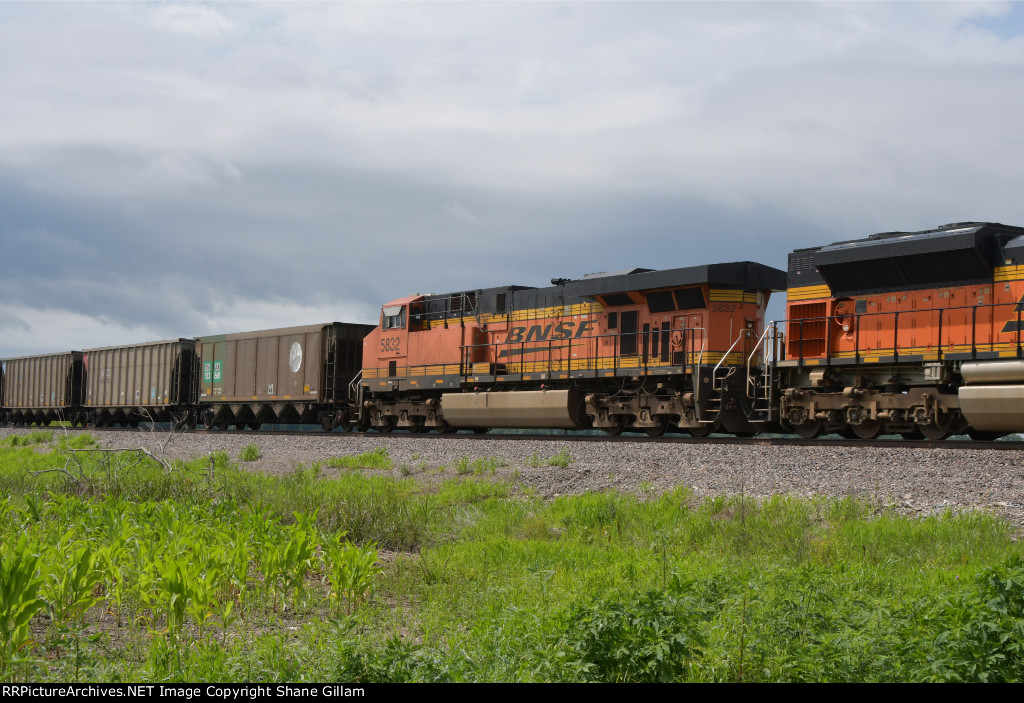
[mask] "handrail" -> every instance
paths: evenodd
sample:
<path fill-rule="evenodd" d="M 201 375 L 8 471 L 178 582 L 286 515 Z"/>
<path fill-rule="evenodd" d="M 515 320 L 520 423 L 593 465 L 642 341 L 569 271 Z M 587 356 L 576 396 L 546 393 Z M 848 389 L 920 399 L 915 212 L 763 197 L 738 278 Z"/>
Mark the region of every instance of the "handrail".
<path fill-rule="evenodd" d="M 707 333 L 705 328 L 692 328 L 701 330 L 701 348 L 698 357 L 697 362 L 694 366 L 692 381 L 694 392 L 694 398 L 695 404 L 699 402 L 700 396 L 700 379 L 699 377 L 701 365 L 707 342 Z"/>
<path fill-rule="evenodd" d="M 760 347 L 765 344 L 765 349 L 763 352 L 764 357 L 767 361 L 768 356 L 767 351 L 767 340 L 769 333 L 773 331 L 775 323 L 772 322 L 765 326 L 765 329 L 761 336 L 754 345 L 746 363 L 747 379 L 746 388 L 747 397 L 753 399 L 754 395 L 752 389 L 756 388 L 756 384 L 751 373 L 751 363 L 753 359 L 757 354 Z"/>
<path fill-rule="evenodd" d="M 1011 333 L 1015 330 L 1000 331 L 998 327 L 992 327 L 987 341 L 979 341 L 979 323 L 986 327 L 998 320 L 996 308 L 1010 308 L 1006 321 L 1012 322 L 1021 318 L 1021 311 L 1010 306 L 1020 307 L 1018 300 L 996 303 L 873 312 L 786 319 L 772 323 L 797 326 L 797 335 L 792 341 L 798 345 L 797 350 L 791 354 L 802 364 L 806 354 L 805 343 L 816 338 L 807 339 L 804 334 L 805 325 L 822 322 L 826 324 L 825 347 L 822 353 L 811 357 L 829 359 L 834 355 L 829 343 L 832 339 L 830 322 L 852 317 L 854 340 L 853 354 L 858 363 L 864 351 L 861 346 L 861 323 L 866 318 L 881 318 L 888 316 L 892 318 L 892 324 L 884 327 L 885 334 L 891 333 L 893 344 L 892 351 L 893 361 L 897 363 L 901 354 L 899 342 L 900 331 L 904 326 L 899 323 L 899 316 L 937 315 L 938 319 L 924 341 L 915 346 L 932 346 L 939 361 L 947 355 L 941 334 L 945 329 L 961 325 L 970 328 L 970 334 L 959 341 L 961 345 L 970 348 L 966 352 L 973 360 L 979 352 L 994 351 L 998 345 L 1017 343 L 1016 358 L 1024 357 L 1024 348 L 1020 347 L 1021 326 L 1018 321 L 1015 337 L 1000 341 L 998 336 Z M 955 313 L 960 312 L 966 315 L 969 311 L 970 319 L 959 323 L 951 319 Z M 979 319 L 979 311 L 987 314 L 987 319 Z M 783 358 L 791 355 L 784 348 Z"/>
<path fill-rule="evenodd" d="M 358 385 L 362 378 L 362 370 L 359 370 L 348 385 L 348 399 L 352 401 L 358 400 L 359 391 L 359 385 Z"/>
<path fill-rule="evenodd" d="M 750 330 L 743 328 L 737 338 L 723 355 L 719 362 L 717 363 L 712 372 L 712 386 L 718 370 L 726 360 L 732 351 L 744 336 L 750 336 Z"/>

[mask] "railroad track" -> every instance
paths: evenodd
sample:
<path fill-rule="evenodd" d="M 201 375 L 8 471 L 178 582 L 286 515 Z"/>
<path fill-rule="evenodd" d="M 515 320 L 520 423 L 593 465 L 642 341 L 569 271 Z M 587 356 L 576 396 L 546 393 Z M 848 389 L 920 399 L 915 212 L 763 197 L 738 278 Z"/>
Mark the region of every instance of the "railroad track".
<path fill-rule="evenodd" d="M 809 439 L 793 437 L 759 436 L 749 438 L 724 435 L 700 438 L 684 435 L 671 435 L 652 437 L 640 434 L 612 436 L 601 434 L 546 434 L 501 432 L 478 434 L 469 432 L 444 435 L 432 433 L 413 434 L 399 431 L 383 434 L 370 430 L 365 436 L 423 438 L 441 442 L 452 437 L 461 440 L 533 441 L 568 442 L 576 443 L 593 442 L 714 445 L 782 447 L 830 447 L 841 448 L 878 447 L 896 449 L 923 449 L 1024 451 L 1024 441 L 1015 440 L 977 441 L 968 439 L 926 440 L 908 440 L 900 438 L 882 438 L 874 440 L 853 440 L 836 437 Z M 196 428 L 189 433 L 204 436 L 288 436 L 335 437 L 358 436 L 356 432 L 312 430 L 225 430 Z M 95 433 L 147 433 L 152 431 L 144 427 L 134 428 L 89 428 L 66 428 L 75 432 L 87 431 Z M 167 431 L 157 428 L 157 432 Z"/>

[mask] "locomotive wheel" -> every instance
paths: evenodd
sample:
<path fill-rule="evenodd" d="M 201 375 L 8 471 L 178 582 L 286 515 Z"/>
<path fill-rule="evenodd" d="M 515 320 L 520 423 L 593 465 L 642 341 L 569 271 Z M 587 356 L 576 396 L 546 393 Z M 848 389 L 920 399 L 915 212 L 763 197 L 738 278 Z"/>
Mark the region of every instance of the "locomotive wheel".
<path fill-rule="evenodd" d="M 668 420 L 662 419 L 657 427 L 647 427 L 643 428 L 646 434 L 651 437 L 659 437 L 664 435 L 668 428 Z"/>
<path fill-rule="evenodd" d="M 477 427 L 476 428 L 472 428 L 472 432 L 475 434 L 486 434 L 489 430 L 491 428 Z"/>
<path fill-rule="evenodd" d="M 408 431 L 413 434 L 417 434 L 424 433 L 426 430 L 423 419 L 413 420 L 413 425 L 408 428 Z"/>
<path fill-rule="evenodd" d="M 812 420 L 793 426 L 793 431 L 802 438 L 807 439 L 813 439 L 818 437 L 822 434 L 824 427 L 824 420 Z"/>
<path fill-rule="evenodd" d="M 938 441 L 946 439 L 952 432 L 956 419 L 952 414 L 947 414 L 937 423 L 931 423 L 918 426 L 922 434 L 927 440 Z"/>
<path fill-rule="evenodd" d="M 443 420 L 439 420 L 439 425 L 434 429 L 440 434 L 453 434 L 457 432 L 457 428 L 454 428 L 447 423 Z"/>
<path fill-rule="evenodd" d="M 623 428 L 621 424 L 616 425 L 611 427 L 601 427 L 600 429 L 605 433 L 611 436 L 618 436 L 622 434 Z"/>
<path fill-rule="evenodd" d="M 382 424 L 374 427 L 378 432 L 387 434 L 392 432 L 394 428 L 395 422 L 394 418 L 389 416 L 385 416 L 382 420 Z"/>
<path fill-rule="evenodd" d="M 714 429 L 714 423 L 709 423 L 694 427 L 687 428 L 687 429 L 691 435 L 696 438 L 704 438 L 710 435 Z"/>
<path fill-rule="evenodd" d="M 857 425 L 851 425 L 852 432 L 860 439 L 865 440 L 871 440 L 875 439 L 881 435 L 884 428 L 883 423 L 879 420 L 867 420 Z"/>
<path fill-rule="evenodd" d="M 996 432 L 973 430 L 975 429 L 969 429 L 967 433 L 970 438 L 974 441 L 993 441 L 1002 435 L 1002 433 Z"/>

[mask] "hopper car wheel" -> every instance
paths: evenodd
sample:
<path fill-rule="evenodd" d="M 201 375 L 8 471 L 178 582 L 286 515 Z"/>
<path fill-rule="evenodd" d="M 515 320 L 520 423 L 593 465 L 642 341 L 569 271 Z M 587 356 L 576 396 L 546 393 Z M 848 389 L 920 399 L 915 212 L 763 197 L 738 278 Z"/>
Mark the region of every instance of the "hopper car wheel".
<path fill-rule="evenodd" d="M 967 433 L 970 438 L 974 441 L 993 441 L 1003 435 L 1002 433 L 996 432 L 978 431 L 980 430 L 969 429 Z"/>
<path fill-rule="evenodd" d="M 480 427 L 475 427 L 477 428 L 472 428 L 472 432 L 475 434 L 485 434 L 488 432 L 490 428 Z"/>
<path fill-rule="evenodd" d="M 331 431 L 336 427 L 333 416 L 326 416 L 322 419 L 321 423 L 323 430 L 327 432 Z"/>
<path fill-rule="evenodd" d="M 691 435 L 696 438 L 704 438 L 709 436 L 714 431 L 714 423 L 706 423 L 708 424 L 703 424 L 697 427 L 693 427 L 687 428 Z"/>
<path fill-rule="evenodd" d="M 873 420 L 867 420 L 857 425 L 852 425 L 851 428 L 856 437 L 863 440 L 871 440 L 875 439 L 881 435 L 884 427 L 883 423 L 879 420 L 875 419 Z"/>
<path fill-rule="evenodd" d="M 250 422 L 247 427 L 251 430 L 259 430 L 261 426 L 261 422 Z"/>
<path fill-rule="evenodd" d="M 899 432 L 899 435 L 905 440 L 912 441 L 917 440 L 921 440 L 923 436 L 920 431 L 916 426 L 914 429 L 906 431 Z"/>
<path fill-rule="evenodd" d="M 793 431 L 802 438 L 807 439 L 813 439 L 818 437 L 822 434 L 824 427 L 824 420 L 813 420 L 793 426 Z"/>
<path fill-rule="evenodd" d="M 835 432 L 840 435 L 839 436 L 845 439 L 852 440 L 857 439 L 858 437 L 850 425 L 845 425 L 840 429 Z"/>
<path fill-rule="evenodd" d="M 190 414 L 185 420 L 183 424 L 186 429 L 190 430 L 194 430 L 197 425 L 197 418 L 194 414 Z"/>
<path fill-rule="evenodd" d="M 224 419 L 225 420 L 220 420 L 216 422 L 214 426 L 218 429 L 223 431 L 228 429 L 229 425 L 230 424 L 228 420 Z"/>

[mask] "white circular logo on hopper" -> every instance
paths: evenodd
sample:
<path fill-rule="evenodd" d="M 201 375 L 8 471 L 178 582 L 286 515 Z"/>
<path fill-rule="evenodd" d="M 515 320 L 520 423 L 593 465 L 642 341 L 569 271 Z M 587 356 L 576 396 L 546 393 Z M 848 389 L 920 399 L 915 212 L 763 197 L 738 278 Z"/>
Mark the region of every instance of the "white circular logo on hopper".
<path fill-rule="evenodd" d="M 302 360 L 302 349 L 299 342 L 294 342 L 291 346 L 289 354 L 289 364 L 290 370 L 294 373 L 298 372 L 301 366 Z"/>

